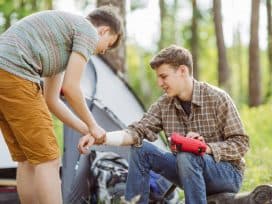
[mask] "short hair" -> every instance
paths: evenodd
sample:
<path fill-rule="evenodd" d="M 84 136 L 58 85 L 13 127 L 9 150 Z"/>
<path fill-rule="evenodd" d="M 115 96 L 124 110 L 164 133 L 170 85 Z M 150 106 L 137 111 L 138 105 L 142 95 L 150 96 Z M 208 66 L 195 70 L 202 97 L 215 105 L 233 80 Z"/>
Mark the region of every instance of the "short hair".
<path fill-rule="evenodd" d="M 192 56 L 189 50 L 186 49 L 182 47 L 176 45 L 172 45 L 168 47 L 161 50 L 158 54 L 153 57 L 150 63 L 150 67 L 151 65 L 152 69 L 156 69 L 157 68 L 163 64 L 169 64 L 175 67 L 177 67 L 181 65 L 185 65 L 188 67 L 190 75 L 192 75 L 193 71 L 193 63 Z"/>
<path fill-rule="evenodd" d="M 111 30 L 111 33 L 113 33 L 117 35 L 117 39 L 111 47 L 112 48 L 114 48 L 118 46 L 120 42 L 123 35 L 124 30 L 123 27 L 123 21 L 120 15 L 118 14 L 117 9 L 116 7 L 109 5 L 104 5 L 106 6 L 102 6 L 95 9 L 90 13 L 86 16 L 86 19 L 90 21 L 95 27 L 104 26 L 109 26 Z"/>

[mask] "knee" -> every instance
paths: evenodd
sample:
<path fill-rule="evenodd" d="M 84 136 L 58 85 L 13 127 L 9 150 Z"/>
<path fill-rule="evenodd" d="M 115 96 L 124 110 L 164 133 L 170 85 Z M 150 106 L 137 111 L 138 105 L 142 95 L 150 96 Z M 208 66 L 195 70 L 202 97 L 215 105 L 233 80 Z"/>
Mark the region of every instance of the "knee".
<path fill-rule="evenodd" d="M 142 146 L 138 147 L 132 146 L 130 150 L 130 154 L 134 156 L 136 155 L 139 156 L 144 154 L 151 150 L 152 146 L 153 145 L 147 142 L 143 142 Z"/>
<path fill-rule="evenodd" d="M 200 156 L 197 156 L 191 153 L 183 152 L 181 152 L 177 154 L 177 164 L 179 169 L 183 171 L 182 172 L 190 171 L 199 167 L 201 163 L 201 159 Z"/>
<path fill-rule="evenodd" d="M 138 161 L 146 162 L 148 161 L 150 156 L 151 152 L 155 151 L 155 146 L 152 144 L 148 142 L 143 142 L 142 146 L 138 147 L 131 147 L 129 155 L 129 160 L 131 161 L 135 161 L 140 162 Z"/>

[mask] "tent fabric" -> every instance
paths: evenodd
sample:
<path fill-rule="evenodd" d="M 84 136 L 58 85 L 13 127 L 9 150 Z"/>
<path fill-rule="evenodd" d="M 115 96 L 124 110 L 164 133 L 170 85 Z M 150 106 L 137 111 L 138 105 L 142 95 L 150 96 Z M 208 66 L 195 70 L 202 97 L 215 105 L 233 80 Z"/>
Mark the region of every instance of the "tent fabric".
<path fill-rule="evenodd" d="M 13 161 L 12 160 L 12 159 L 8 150 L 8 148 L 4 140 L 4 138 L 1 132 L 1 129 L 0 132 L 0 145 L 1 149 L 0 160 L 0 166 L 1 170 L 3 168 L 13 168 L 17 166 L 17 163 Z M 0 176 L 1 178 L 1 174 Z"/>

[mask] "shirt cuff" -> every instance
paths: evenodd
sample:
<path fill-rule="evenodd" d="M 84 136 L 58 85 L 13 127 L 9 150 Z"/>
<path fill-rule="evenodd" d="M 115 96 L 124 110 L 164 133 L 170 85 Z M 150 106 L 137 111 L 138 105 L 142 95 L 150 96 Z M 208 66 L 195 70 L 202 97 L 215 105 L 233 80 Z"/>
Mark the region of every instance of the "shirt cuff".
<path fill-rule="evenodd" d="M 134 142 L 133 146 L 136 147 L 141 147 L 143 144 L 143 138 L 140 137 L 138 133 L 134 130 L 130 128 L 129 128 L 126 130 L 128 134 L 132 136 Z"/>
<path fill-rule="evenodd" d="M 216 162 L 220 162 L 221 158 L 220 151 L 220 147 L 215 143 L 207 143 L 207 144 L 210 148 L 212 152 L 212 154 Z"/>

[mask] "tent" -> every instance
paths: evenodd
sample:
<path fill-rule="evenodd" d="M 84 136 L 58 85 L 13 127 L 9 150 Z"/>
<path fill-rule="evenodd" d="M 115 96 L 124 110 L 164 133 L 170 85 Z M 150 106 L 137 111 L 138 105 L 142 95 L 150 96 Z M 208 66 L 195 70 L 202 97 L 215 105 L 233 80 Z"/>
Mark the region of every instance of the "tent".
<path fill-rule="evenodd" d="M 0 132 L 0 146 L 1 150 L 0 159 L 0 169 L 4 169 L 15 168 L 17 166 L 16 162 L 13 162 L 9 153 L 8 150 L 6 143 L 5 144 L 4 139 L 1 133 L 1 129 Z"/>
<path fill-rule="evenodd" d="M 19 200 L 16 189 L 16 181 L 15 183 L 16 171 L 17 163 L 12 161 L 10 154 L 9 154 L 7 146 L 2 135 L 0 130 L 0 152 L 1 150 L 0 157 L 0 203 L 4 203 L 15 204 L 19 203 Z"/>

